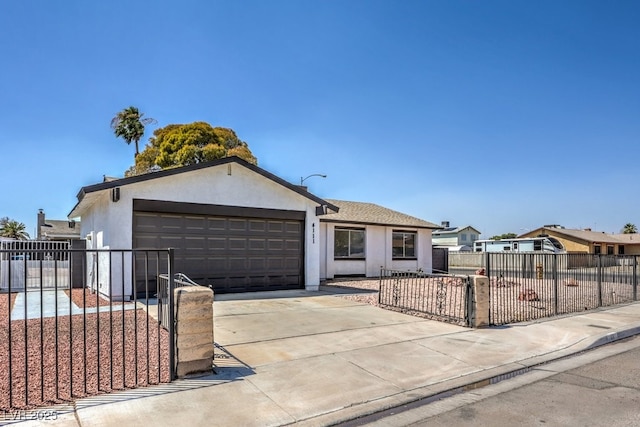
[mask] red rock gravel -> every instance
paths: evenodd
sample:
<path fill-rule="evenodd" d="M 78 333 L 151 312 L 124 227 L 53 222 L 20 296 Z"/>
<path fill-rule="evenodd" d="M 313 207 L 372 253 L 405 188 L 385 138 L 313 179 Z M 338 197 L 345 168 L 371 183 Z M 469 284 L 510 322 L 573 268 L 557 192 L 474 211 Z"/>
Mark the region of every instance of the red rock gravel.
<path fill-rule="evenodd" d="M 110 301 L 102 296 L 93 292 L 87 288 L 75 288 L 70 290 L 66 288 L 64 291 L 70 298 L 76 306 L 81 308 L 86 307 L 109 306 Z M 114 307 L 122 304 L 122 302 L 116 301 L 110 302 Z"/>
<path fill-rule="evenodd" d="M 141 309 L 123 311 L 114 311 L 110 320 L 110 313 L 64 316 L 12 321 L 9 328 L 8 315 L 8 299 L 4 293 L 0 298 L 0 411 L 30 408 L 73 400 L 74 398 L 169 381 L 168 362 L 168 333 Z M 11 365 L 8 361 L 11 353 Z M 161 349 L 159 354 L 158 341 Z"/>

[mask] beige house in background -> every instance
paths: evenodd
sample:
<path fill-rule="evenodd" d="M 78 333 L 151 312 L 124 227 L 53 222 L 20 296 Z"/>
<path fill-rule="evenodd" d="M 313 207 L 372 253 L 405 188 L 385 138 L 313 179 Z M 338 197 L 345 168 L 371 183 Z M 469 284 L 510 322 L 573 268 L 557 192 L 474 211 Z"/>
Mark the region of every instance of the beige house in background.
<path fill-rule="evenodd" d="M 607 234 L 603 232 L 597 232 L 590 229 L 567 229 L 561 226 L 555 225 L 538 228 L 517 237 L 522 238 L 527 237 L 550 236 L 556 238 L 561 242 L 567 253 L 582 253 L 597 254 L 620 255 L 640 255 L 640 234 Z"/>

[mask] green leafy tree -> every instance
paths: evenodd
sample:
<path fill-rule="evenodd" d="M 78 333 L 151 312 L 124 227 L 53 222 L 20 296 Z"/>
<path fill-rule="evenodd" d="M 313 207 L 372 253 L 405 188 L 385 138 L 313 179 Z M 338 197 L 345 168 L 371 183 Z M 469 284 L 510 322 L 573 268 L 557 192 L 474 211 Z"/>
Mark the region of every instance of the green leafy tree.
<path fill-rule="evenodd" d="M 506 234 L 496 235 L 493 236 L 489 239 L 492 240 L 511 239 L 518 237 L 516 233 L 504 233 Z"/>
<path fill-rule="evenodd" d="M 637 231 L 637 227 L 635 225 L 631 223 L 626 223 L 622 230 L 623 235 L 624 234 L 635 234 L 639 231 Z"/>
<path fill-rule="evenodd" d="M 145 130 L 145 126 L 149 124 L 154 124 L 158 122 L 155 119 L 146 117 L 135 107 L 131 106 L 119 112 L 111 121 L 111 127 L 113 130 L 116 137 L 120 137 L 128 144 L 135 143 L 135 157 L 139 156 L 139 140 L 143 137 Z"/>
<path fill-rule="evenodd" d="M 135 175 L 161 169 L 184 166 L 232 156 L 237 156 L 253 164 L 257 164 L 257 160 L 250 150 L 246 142 L 239 139 L 235 132 L 231 129 L 220 127 L 213 127 L 205 122 L 196 122 L 188 124 L 171 124 L 155 130 L 146 147 L 136 158 L 135 165 L 126 172 L 127 176 Z"/>
<path fill-rule="evenodd" d="M 26 228 L 25 224 L 12 220 L 7 217 L 2 217 L 4 218 L 0 218 L 0 237 L 3 237 L 21 240 L 25 240 L 29 239 L 29 235 L 26 231 L 25 232 Z"/>

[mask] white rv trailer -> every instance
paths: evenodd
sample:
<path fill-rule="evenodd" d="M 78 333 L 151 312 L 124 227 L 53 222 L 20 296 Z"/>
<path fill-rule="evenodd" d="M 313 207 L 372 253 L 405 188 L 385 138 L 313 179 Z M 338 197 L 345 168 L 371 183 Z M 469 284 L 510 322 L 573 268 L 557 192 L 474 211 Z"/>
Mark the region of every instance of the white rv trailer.
<path fill-rule="evenodd" d="M 536 252 L 559 253 L 566 252 L 561 242 L 554 238 L 548 236 L 546 237 L 516 238 L 512 239 L 490 240 L 478 240 L 474 242 L 474 252 Z"/>

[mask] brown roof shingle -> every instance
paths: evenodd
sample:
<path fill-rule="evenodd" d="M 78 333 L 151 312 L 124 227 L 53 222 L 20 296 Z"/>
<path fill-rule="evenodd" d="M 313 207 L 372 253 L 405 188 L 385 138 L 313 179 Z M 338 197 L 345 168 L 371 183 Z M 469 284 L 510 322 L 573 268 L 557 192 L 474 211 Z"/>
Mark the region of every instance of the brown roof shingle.
<path fill-rule="evenodd" d="M 369 224 L 405 227 L 436 229 L 440 229 L 441 227 L 433 223 L 393 210 L 371 203 L 325 199 L 330 203 L 340 208 L 338 213 L 330 213 L 321 217 L 320 220 L 324 222 L 342 222 L 364 224 Z"/>

